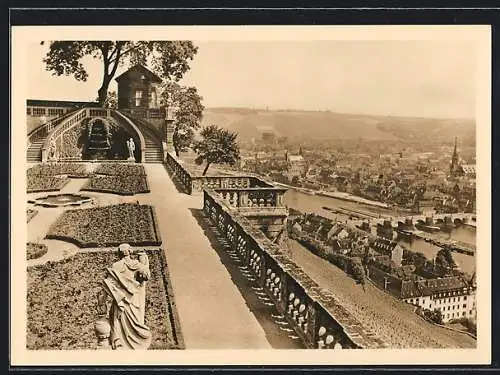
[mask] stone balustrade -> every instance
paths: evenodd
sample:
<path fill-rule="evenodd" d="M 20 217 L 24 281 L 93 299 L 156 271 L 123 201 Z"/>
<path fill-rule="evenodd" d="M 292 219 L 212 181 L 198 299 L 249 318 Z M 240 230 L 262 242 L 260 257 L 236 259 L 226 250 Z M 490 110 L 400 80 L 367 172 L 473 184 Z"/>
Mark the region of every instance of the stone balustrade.
<path fill-rule="evenodd" d="M 285 207 L 283 200 L 284 198 L 284 194 L 288 190 L 284 188 L 268 187 L 258 187 L 254 188 L 226 188 L 222 189 L 216 188 L 213 190 L 222 197 L 230 207 L 239 208 L 268 208 Z"/>
<path fill-rule="evenodd" d="M 220 194 L 214 191 L 205 190 L 203 210 L 205 215 L 226 237 L 232 248 L 238 255 L 244 266 L 273 302 L 278 310 L 287 320 L 304 343 L 307 348 L 327 349 L 352 348 L 380 348 L 386 345 L 369 332 L 351 315 L 346 311 L 330 293 L 322 289 L 297 265 L 282 251 L 280 247 L 273 243 L 238 210 L 231 209 Z"/>
<path fill-rule="evenodd" d="M 48 152 L 50 144 L 61 136 L 65 132 L 74 126 L 78 123 L 85 118 L 90 116 L 89 110 L 91 109 L 85 108 L 77 111 L 67 118 L 62 121 L 55 127 L 51 130 L 44 142 L 42 149 L 42 161 L 47 162 L 49 157 Z"/>
<path fill-rule="evenodd" d="M 125 109 L 121 109 L 124 111 L 135 117 L 145 119 L 165 119 L 167 115 L 165 108 L 129 108 Z"/>
<path fill-rule="evenodd" d="M 257 194 L 265 194 L 257 192 L 261 188 L 267 188 L 276 192 L 271 194 L 278 194 L 278 191 L 282 191 L 281 196 L 276 198 L 269 198 L 275 202 L 279 199 L 282 206 L 283 195 L 286 189 L 276 188 L 273 185 L 253 176 L 244 175 L 244 176 L 231 175 L 223 176 L 201 176 L 192 174 L 172 153 L 168 153 L 166 159 L 166 165 L 174 175 L 188 194 L 200 193 L 205 189 L 209 189 L 226 190 L 228 195 L 232 188 L 234 195 L 238 189 L 248 190 L 249 200 L 253 203 L 253 199 L 257 199 L 256 204 L 261 204 L 260 199 L 264 199 L 262 195 L 257 197 Z M 251 192 L 250 189 L 255 189 L 255 192 Z"/>

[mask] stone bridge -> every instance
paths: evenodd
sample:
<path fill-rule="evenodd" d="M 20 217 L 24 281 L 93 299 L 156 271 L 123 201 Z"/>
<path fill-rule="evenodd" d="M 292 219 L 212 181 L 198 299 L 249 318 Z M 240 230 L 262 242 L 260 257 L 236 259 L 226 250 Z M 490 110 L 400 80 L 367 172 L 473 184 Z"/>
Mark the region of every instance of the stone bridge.
<path fill-rule="evenodd" d="M 369 221 L 371 225 L 375 226 L 378 224 L 388 226 L 389 222 L 393 228 L 408 230 L 414 229 L 414 225 L 418 223 L 429 225 L 434 225 L 443 223 L 458 224 L 466 224 L 475 225 L 476 213 L 451 213 L 449 214 L 442 214 L 424 215 L 426 214 L 398 217 L 388 216 L 379 218 L 375 218 L 367 220 L 354 220 L 352 224 L 357 224 L 361 225 L 363 221 Z"/>

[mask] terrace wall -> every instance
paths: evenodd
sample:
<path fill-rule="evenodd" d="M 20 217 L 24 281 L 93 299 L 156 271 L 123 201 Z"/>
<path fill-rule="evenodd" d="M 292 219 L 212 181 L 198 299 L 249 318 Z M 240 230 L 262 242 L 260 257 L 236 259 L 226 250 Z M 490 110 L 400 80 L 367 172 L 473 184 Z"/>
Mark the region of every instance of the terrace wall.
<path fill-rule="evenodd" d="M 284 253 L 280 247 L 272 243 L 266 236 L 238 211 L 231 208 L 226 204 L 221 196 L 212 190 L 205 190 L 203 210 L 205 215 L 226 237 L 231 246 L 255 277 L 276 306 L 279 312 L 283 314 L 307 347 L 312 348 L 380 348 L 385 346 L 383 342 L 375 337 L 373 333 L 369 332 L 337 302 L 333 295 L 322 289 L 297 265 Z M 325 345 L 327 335 L 334 339 L 330 343 Z"/>

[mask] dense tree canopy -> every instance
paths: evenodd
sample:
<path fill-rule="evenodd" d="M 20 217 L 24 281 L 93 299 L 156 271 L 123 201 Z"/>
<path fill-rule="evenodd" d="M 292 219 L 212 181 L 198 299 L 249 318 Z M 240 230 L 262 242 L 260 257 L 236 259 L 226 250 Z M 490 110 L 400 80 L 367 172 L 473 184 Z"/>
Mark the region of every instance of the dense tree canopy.
<path fill-rule="evenodd" d="M 188 147 L 192 145 L 195 130 L 199 129 L 203 115 L 204 106 L 202 104 L 202 98 L 198 93 L 196 87 L 188 87 L 182 86 L 173 81 L 165 81 L 162 85 L 161 89 L 160 102 L 161 105 L 174 109 L 174 122 L 173 145 L 177 156 Z"/>
<path fill-rule="evenodd" d="M 194 144 L 194 149 L 197 154 L 196 163 L 201 165 L 205 160 L 206 164 L 203 174 L 204 176 L 212 163 L 234 165 L 240 158 L 240 152 L 239 147 L 236 141 L 237 134 L 224 129 L 220 128 L 215 125 L 211 125 L 202 129 L 200 133 L 202 139 Z"/>
<path fill-rule="evenodd" d="M 87 81 L 88 74 L 82 62 L 85 55 L 101 60 L 103 64 L 103 71 L 102 84 L 98 91 L 99 104 L 103 105 L 106 99 L 110 82 L 114 77 L 119 66 L 126 64 L 130 66 L 137 64 L 147 65 L 149 63 L 157 74 L 164 79 L 178 81 L 189 69 L 189 62 L 197 52 L 197 47 L 190 41 L 51 41 L 48 52 L 43 61 L 46 65 L 46 69 L 56 75 L 73 75 L 76 80 Z"/>

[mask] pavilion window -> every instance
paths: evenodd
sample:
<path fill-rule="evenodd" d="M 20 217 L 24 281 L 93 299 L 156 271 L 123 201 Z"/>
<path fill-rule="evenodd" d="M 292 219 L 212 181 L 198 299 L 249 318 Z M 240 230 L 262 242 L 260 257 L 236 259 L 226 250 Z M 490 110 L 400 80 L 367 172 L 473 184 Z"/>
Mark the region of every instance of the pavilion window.
<path fill-rule="evenodd" d="M 136 107 L 140 106 L 143 92 L 141 91 L 143 90 L 136 90 L 135 95 L 135 103 Z"/>

